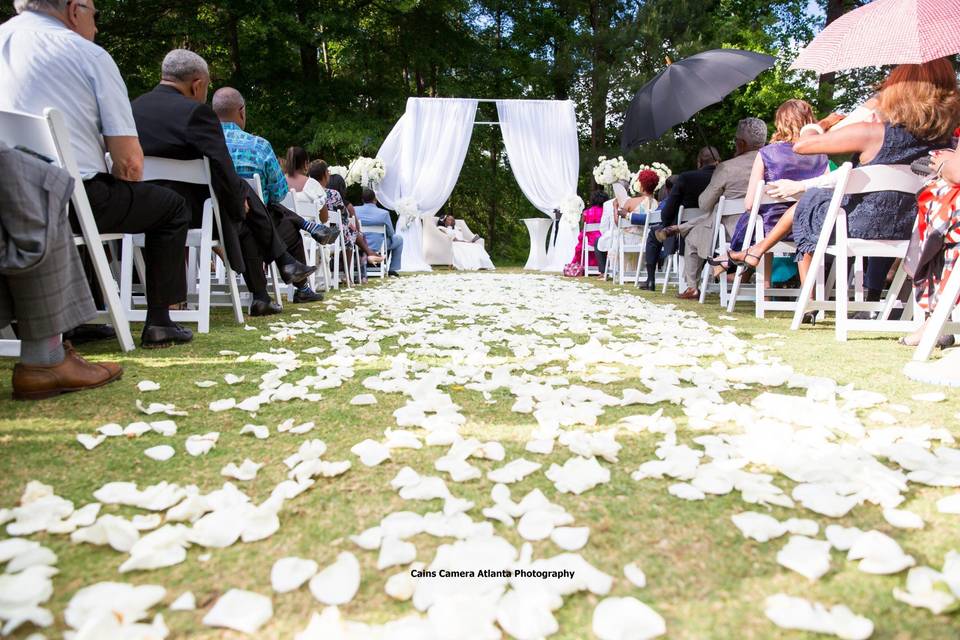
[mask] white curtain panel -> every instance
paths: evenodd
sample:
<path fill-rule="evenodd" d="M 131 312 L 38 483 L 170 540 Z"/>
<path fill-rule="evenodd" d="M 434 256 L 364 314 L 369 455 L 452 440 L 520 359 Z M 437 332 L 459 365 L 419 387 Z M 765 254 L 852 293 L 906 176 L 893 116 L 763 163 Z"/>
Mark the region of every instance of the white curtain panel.
<path fill-rule="evenodd" d="M 384 163 L 387 174 L 376 190 L 379 201 L 387 208 L 396 210 L 403 199 L 410 198 L 415 202 L 420 218 L 429 220 L 446 202 L 457 182 L 472 135 L 478 101 L 471 99 L 409 98 L 407 102 L 406 111 L 384 142 L 377 155 Z M 421 271 L 430 270 L 422 256 L 422 229 L 420 221 L 400 230 L 405 242 L 402 257 L 401 271 Z"/>
<path fill-rule="evenodd" d="M 506 149 L 512 170 L 525 196 L 541 212 L 552 217 L 552 213 L 565 199 L 576 195 L 579 169 L 579 153 L 575 109 L 572 101 L 550 101 L 502 100 L 497 102 L 498 115 Z"/>

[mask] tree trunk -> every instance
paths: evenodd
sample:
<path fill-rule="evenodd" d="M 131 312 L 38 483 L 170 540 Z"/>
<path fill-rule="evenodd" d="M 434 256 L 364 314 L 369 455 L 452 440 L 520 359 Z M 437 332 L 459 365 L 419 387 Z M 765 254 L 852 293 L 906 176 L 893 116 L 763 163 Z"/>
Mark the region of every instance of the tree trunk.
<path fill-rule="evenodd" d="M 319 81 L 319 70 L 317 49 L 312 37 L 307 37 L 299 43 L 299 50 L 303 79 L 309 83 L 315 83 Z M 312 33 L 312 28 L 308 21 L 308 11 L 309 3 L 305 0 L 297 0 L 296 7 L 296 11 L 297 19 L 305 33 Z"/>
<path fill-rule="evenodd" d="M 492 252 L 496 243 L 495 236 L 498 214 L 497 187 L 499 167 L 499 160 L 498 127 L 490 126 L 490 160 L 492 179 L 491 183 L 492 187 L 487 191 L 490 197 L 486 228 L 486 246 L 488 253 Z M 496 52 L 499 57 L 503 44 L 503 27 L 504 17 L 502 8 L 499 2 L 495 14 L 495 34 Z M 495 74 L 493 88 L 497 98 L 501 98 L 501 76 L 499 70 Z"/>
<path fill-rule="evenodd" d="M 603 0 L 592 0 L 590 4 L 590 11 L 589 18 L 591 30 L 591 84 L 590 107 L 591 129 L 591 149 L 595 152 L 605 145 L 606 136 L 607 102 L 610 82 L 609 73 L 609 64 L 605 41 L 608 34 L 608 27 Z"/>
<path fill-rule="evenodd" d="M 241 71 L 240 54 L 239 35 L 238 24 L 239 20 L 237 16 L 231 12 L 228 16 L 227 25 L 229 39 L 230 57 L 233 70 L 233 76 L 236 77 L 240 75 Z"/>

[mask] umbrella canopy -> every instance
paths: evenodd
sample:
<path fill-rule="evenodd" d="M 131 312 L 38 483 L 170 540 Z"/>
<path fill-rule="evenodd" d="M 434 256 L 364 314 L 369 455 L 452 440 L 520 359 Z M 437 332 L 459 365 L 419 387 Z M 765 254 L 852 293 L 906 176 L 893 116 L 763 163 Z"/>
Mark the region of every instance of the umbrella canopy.
<path fill-rule="evenodd" d="M 622 149 L 626 151 L 644 142 L 656 139 L 672 127 L 687 120 L 699 111 L 722 100 L 735 89 L 753 80 L 763 71 L 773 66 L 776 59 L 767 55 L 733 49 L 717 49 L 707 51 L 671 64 L 656 76 L 636 93 L 627 111 L 621 141 Z"/>
<path fill-rule="evenodd" d="M 875 0 L 840 17 L 829 25 L 806 47 L 801 51 L 791 68 L 813 70 L 820 74 L 848 69 L 895 64 L 918 64 L 960 52 L 960 3 L 956 0 Z"/>

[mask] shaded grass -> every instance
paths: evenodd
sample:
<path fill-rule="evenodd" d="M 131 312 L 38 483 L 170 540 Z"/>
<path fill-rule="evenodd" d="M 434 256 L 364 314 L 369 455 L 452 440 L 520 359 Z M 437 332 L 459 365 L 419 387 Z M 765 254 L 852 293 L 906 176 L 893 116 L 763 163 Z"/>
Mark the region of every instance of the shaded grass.
<path fill-rule="evenodd" d="M 380 371 L 378 364 L 361 366 L 341 388 L 323 391 L 322 401 L 267 404 L 254 420 L 238 410 L 215 414 L 206 410 L 209 401 L 225 397 L 243 398 L 255 393 L 260 375 L 272 367 L 261 363 L 237 363 L 218 352 L 227 349 L 249 354 L 282 345 L 298 350 L 328 342 L 305 336 L 289 346 L 260 340 L 272 320 L 250 319 L 261 331 L 245 331 L 218 312 L 215 332 L 177 349 L 119 355 L 109 341 L 82 350 L 93 359 L 117 359 L 125 365 L 124 379 L 101 390 L 30 404 L 0 400 L 0 506 L 13 506 L 29 479 L 43 480 L 78 507 L 93 500 L 92 491 L 111 480 L 135 480 L 142 486 L 165 480 L 212 490 L 222 485 L 221 467 L 246 458 L 267 463 L 254 481 L 236 484 L 255 501 L 262 501 L 286 474 L 281 460 L 295 451 L 304 438 L 322 438 L 328 445 L 327 460 L 351 459 L 355 466 L 339 479 L 323 480 L 283 508 L 280 531 L 267 540 L 211 551 L 207 563 L 198 558 L 209 550 L 190 548 L 187 562 L 167 569 L 121 575 L 116 571 L 125 556 L 107 548 L 70 544 L 66 536 L 34 536 L 61 556 L 52 605 L 61 629 L 63 608 L 75 589 L 106 579 L 167 586 L 167 604 L 184 590 L 194 590 L 202 612 L 163 612 L 174 637 L 231 638 L 239 635 L 201 626 L 202 614 L 222 592 L 235 587 L 270 594 L 269 572 L 274 561 L 290 554 L 314 559 L 324 567 L 342 550 L 352 550 L 362 563 L 363 579 L 358 596 L 341 611 L 350 618 L 379 623 L 411 613 L 411 605 L 390 600 L 382 591 L 385 578 L 402 569 L 376 570 L 376 553 L 359 550 L 347 539 L 396 510 L 437 511 L 441 501 L 406 503 L 388 485 L 404 464 L 429 475 L 440 449 L 396 450 L 389 462 L 368 470 L 348 450 L 364 438 L 380 439 L 383 429 L 394 424 L 391 412 L 405 402 L 399 394 L 376 393 L 378 405 L 354 408 L 347 401 L 363 390 L 361 380 Z M 679 501 L 665 491 L 672 480 L 633 482 L 628 473 L 653 456 L 658 435 L 622 433 L 617 439 L 624 445 L 610 481 L 580 496 L 558 494 L 541 472 L 512 487 L 515 499 L 538 487 L 592 530 L 589 545 L 581 552 L 587 560 L 615 577 L 612 595 L 635 595 L 665 616 L 670 638 L 777 638 L 786 636 L 763 616 L 763 597 L 782 591 L 832 604 L 843 603 L 876 622 L 875 638 L 960 638 L 959 616 L 935 616 L 894 601 L 890 592 L 904 576 L 867 576 L 834 551 L 832 571 L 815 584 L 777 565 L 774 558 L 783 541 L 760 544 L 742 538 L 729 516 L 748 508 L 736 493 L 696 502 Z M 929 389 L 906 379 L 899 371 L 912 353 L 889 338 L 856 334 L 845 344 L 834 342 L 831 323 L 790 333 L 788 319 L 780 314 L 758 321 L 744 304 L 733 323 L 717 318 L 725 313 L 715 304 L 701 305 L 594 281 L 594 285 L 695 311 L 715 325 L 732 324 L 741 339 L 775 331 L 784 337 L 755 341 L 803 373 L 823 375 L 885 394 L 913 409 L 900 423 L 946 425 L 958 436 L 958 393 L 939 404 L 916 403 L 909 396 Z M 800 510 L 772 509 L 774 517 L 811 517 L 824 526 L 833 522 L 890 532 L 919 563 L 939 567 L 947 550 L 960 548 L 960 518 L 936 513 L 935 501 L 952 491 L 912 485 L 905 505 L 928 521 L 924 531 L 893 532 L 873 505 L 855 509 L 849 517 L 833 520 Z M 508 460 L 524 455 L 548 467 L 569 457 L 561 446 L 548 456 L 526 455 L 523 449 L 534 419 L 509 411 L 513 398 L 501 389 L 488 405 L 478 393 L 454 386 L 449 392 L 468 418 L 462 435 L 503 442 Z M 190 415 L 174 418 L 180 430 L 172 440 L 151 433 L 135 440 L 110 439 L 91 453 L 82 449 L 73 438 L 106 423 L 161 419 L 166 416 L 143 417 L 133 405 L 136 400 L 172 402 Z M 322 608 L 304 588 L 273 597 L 275 616 L 257 637 L 288 638 L 305 626 L 311 612 Z M 557 613 L 563 639 L 588 638 L 595 595 L 573 595 Z M 339 293 L 338 304 L 289 307 L 307 319 L 323 319 L 331 331 L 339 329 L 335 311 L 351 304 L 352 293 Z M 208 455 L 193 459 L 182 451 L 185 437 L 219 430 L 220 442 Z M 449 483 L 457 496 L 478 502 L 472 516 L 489 503 L 490 482 Z M 306 437 L 275 433 L 276 425 L 288 416 L 318 424 Z M 648 588 L 637 591 L 621 576 L 624 563 L 636 561 L 648 575 Z M 142 456 L 143 449 L 168 441 L 179 451 L 173 459 L 161 464 Z M 647 407 L 612 407 L 599 419 L 598 430 L 628 415 L 650 412 Z M 439 543 L 449 543 L 422 534 L 413 538 L 420 560 L 428 563 Z M 272 436 L 263 442 L 238 433 L 246 422 L 270 425 Z M 0 363 L 0 394 L 8 399 L 10 362 Z M 160 392 L 140 394 L 134 385 L 143 378 L 160 382 Z M 536 557 L 556 554 L 559 550 L 548 541 L 533 544 Z M 612 395 L 639 383 L 629 379 L 601 388 Z M 727 399 L 747 403 L 758 390 L 725 393 Z M 247 376 L 243 383 L 229 387 L 221 382 L 226 372 Z M 497 532 L 518 546 L 522 541 L 514 530 L 497 525 Z M 215 388 L 199 389 L 192 383 L 203 378 L 221 381 Z M 667 405 L 664 412 L 685 424 L 681 408 Z M 386 356 L 397 351 L 396 339 L 381 342 Z M 472 461 L 486 472 L 501 463 Z M 687 443 L 696 435 L 681 428 L 680 440 Z M 134 509 L 104 508 L 104 512 L 132 514 Z M 779 476 L 776 483 L 788 490 L 791 484 Z"/>

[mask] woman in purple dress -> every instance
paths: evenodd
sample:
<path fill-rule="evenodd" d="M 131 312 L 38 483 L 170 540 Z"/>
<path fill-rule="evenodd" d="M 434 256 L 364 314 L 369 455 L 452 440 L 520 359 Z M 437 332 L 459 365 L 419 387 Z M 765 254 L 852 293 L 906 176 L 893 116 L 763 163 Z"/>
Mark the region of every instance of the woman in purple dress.
<path fill-rule="evenodd" d="M 803 100 L 792 99 L 783 103 L 778 109 L 775 116 L 776 131 L 769 144 L 760 149 L 753 167 L 745 200 L 747 210 L 739 219 L 730 243 L 730 249 L 743 249 L 750 214 L 755 197 L 761 197 L 759 186 L 761 180 L 767 184 L 780 179 L 803 180 L 820 176 L 827 172 L 829 164 L 827 155 L 799 155 L 793 149 L 804 126 L 816 124 L 816 120 L 811 106 Z M 785 202 L 760 205 L 758 212 L 764 226 L 765 235 L 771 231 L 789 207 Z M 727 270 L 735 270 L 735 262 L 729 260 L 729 254 L 727 259 L 709 261 L 718 267 L 714 275 L 719 275 Z"/>

